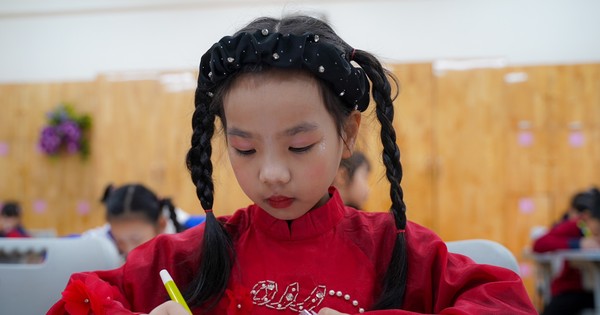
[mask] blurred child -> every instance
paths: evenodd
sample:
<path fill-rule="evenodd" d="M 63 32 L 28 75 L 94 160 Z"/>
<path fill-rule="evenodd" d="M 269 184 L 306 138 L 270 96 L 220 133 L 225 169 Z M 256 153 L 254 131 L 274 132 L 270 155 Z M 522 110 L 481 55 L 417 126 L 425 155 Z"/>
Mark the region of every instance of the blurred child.
<path fill-rule="evenodd" d="M 538 238 L 534 243 L 533 250 L 539 253 L 568 249 L 600 249 L 600 191 L 595 187 L 577 194 L 572 198 L 570 209 L 565 216 L 565 219 L 554 226 L 544 235 Z M 542 315 L 561 314 L 577 314 L 582 310 L 588 308 L 594 308 L 593 292 L 584 290 L 582 283 L 582 277 L 579 270 L 570 266 L 566 261 L 561 272 L 551 283 L 551 300 L 544 310 Z"/>
<path fill-rule="evenodd" d="M 154 192 L 140 184 L 128 184 L 115 189 L 111 184 L 106 188 L 102 200 L 105 206 L 107 225 L 85 232 L 83 237 L 96 236 L 109 237 L 116 245 L 120 253 L 126 257 L 132 249 L 162 233 L 178 233 L 187 227 L 181 223 L 189 219 L 190 215 L 175 207 L 169 198 L 159 199 Z"/>
<path fill-rule="evenodd" d="M 343 159 L 342 158 L 338 172 L 334 180 L 334 185 L 338 190 L 343 202 L 348 206 L 358 209 L 363 209 L 365 203 L 368 198 L 370 189 L 369 188 L 368 178 L 371 170 L 371 167 L 369 161 L 363 153 L 359 151 L 355 151 L 349 158 Z"/>
<path fill-rule="evenodd" d="M 21 223 L 21 208 L 18 202 L 8 202 L 3 205 L 1 210 L 0 217 L 0 237 L 29 237 L 29 235 L 23 227 Z"/>
<path fill-rule="evenodd" d="M 582 215 L 583 214 L 590 209 L 590 205 L 592 205 L 594 196 L 593 193 L 594 188 L 590 188 L 592 189 L 586 191 L 577 193 L 572 197 L 569 208 L 565 212 L 562 217 L 560 222 L 571 220 L 580 220 Z"/>

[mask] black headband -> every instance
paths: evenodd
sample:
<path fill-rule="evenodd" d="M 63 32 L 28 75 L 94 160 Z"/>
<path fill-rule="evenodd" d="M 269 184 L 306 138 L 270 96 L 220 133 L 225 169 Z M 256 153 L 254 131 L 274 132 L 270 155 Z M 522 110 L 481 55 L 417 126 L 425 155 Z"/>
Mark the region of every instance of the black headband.
<path fill-rule="evenodd" d="M 363 70 L 353 66 L 347 58 L 346 54 L 330 44 L 319 41 L 319 35 L 308 34 L 300 35 L 283 34 L 277 33 L 269 34 L 267 29 L 253 33 L 242 33 L 235 36 L 225 36 L 202 56 L 200 65 L 199 86 L 206 90 L 209 96 L 213 95 L 212 89 L 228 76 L 238 71 L 243 65 L 256 64 L 266 64 L 276 68 L 299 69 L 306 69 L 319 78 L 330 84 L 336 94 L 340 96 L 351 109 L 365 110 L 369 103 L 369 82 Z"/>

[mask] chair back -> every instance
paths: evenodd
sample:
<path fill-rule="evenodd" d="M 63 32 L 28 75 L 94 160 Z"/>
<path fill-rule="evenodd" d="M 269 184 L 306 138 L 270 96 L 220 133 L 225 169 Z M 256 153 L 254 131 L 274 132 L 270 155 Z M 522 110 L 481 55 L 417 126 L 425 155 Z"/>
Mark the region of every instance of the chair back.
<path fill-rule="evenodd" d="M 467 240 L 463 240 L 446 242 L 447 247 L 449 252 L 461 254 L 469 257 L 477 263 L 480 264 L 487 264 L 507 268 L 519 274 L 519 266 L 514 254 L 503 245 L 494 241 L 483 239 L 469 239 Z"/>
<path fill-rule="evenodd" d="M 61 293 L 64 289 L 71 274 L 76 272 L 98 270 L 114 269 L 123 264 L 115 247 L 108 239 L 95 238 L 3 238 L 0 241 L 0 314 L 45 314 L 52 305 L 61 298 Z"/>

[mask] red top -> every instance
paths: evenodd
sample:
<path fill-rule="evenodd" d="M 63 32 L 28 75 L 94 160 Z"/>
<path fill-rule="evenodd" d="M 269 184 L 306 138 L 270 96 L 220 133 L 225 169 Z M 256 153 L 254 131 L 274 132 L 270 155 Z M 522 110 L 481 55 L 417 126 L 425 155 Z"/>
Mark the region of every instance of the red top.
<path fill-rule="evenodd" d="M 577 220 L 567 220 L 556 225 L 547 233 L 534 242 L 533 251 L 540 253 L 563 249 L 575 249 L 579 248 L 579 242 L 583 235 Z M 551 287 L 551 291 L 553 296 L 570 291 L 582 291 L 583 289 L 581 272 L 579 270 L 570 266 L 568 262 L 565 262 L 562 271 L 557 277 L 552 280 Z"/>
<path fill-rule="evenodd" d="M 30 237 L 27 233 L 21 226 L 18 226 L 3 234 L 1 233 L 0 232 L 0 237 L 15 238 L 26 238 Z"/>
<path fill-rule="evenodd" d="M 299 309 L 312 309 L 317 311 L 323 307 L 329 307 L 344 313 L 355 314 L 370 307 L 380 292 L 380 285 L 389 260 L 396 232 L 392 216 L 388 213 L 369 213 L 345 207 L 336 190 L 331 190 L 333 196 L 324 206 L 315 209 L 290 223 L 274 218 L 256 205 L 239 210 L 232 216 L 220 218 L 233 237 L 236 251 L 236 261 L 227 291 L 211 314 L 298 314 Z M 420 314 L 424 313 L 451 314 L 537 314 L 518 275 L 507 269 L 474 263 L 467 257 L 456 254 L 449 254 L 443 241 L 431 231 L 414 223 L 409 223 L 405 231 L 408 241 L 409 271 L 406 294 L 403 310 L 372 311 L 368 314 Z M 73 274 L 61 298 L 48 314 L 86 314 L 91 309 L 96 313 L 131 314 L 130 310 L 137 312 L 148 312 L 168 299 L 159 275 L 160 269 L 167 269 L 181 290 L 187 286 L 198 266 L 198 249 L 203 236 L 204 224 L 178 234 L 162 235 L 130 252 L 125 266 L 115 270 Z M 200 314 L 201 309 L 193 309 L 193 314 Z"/>

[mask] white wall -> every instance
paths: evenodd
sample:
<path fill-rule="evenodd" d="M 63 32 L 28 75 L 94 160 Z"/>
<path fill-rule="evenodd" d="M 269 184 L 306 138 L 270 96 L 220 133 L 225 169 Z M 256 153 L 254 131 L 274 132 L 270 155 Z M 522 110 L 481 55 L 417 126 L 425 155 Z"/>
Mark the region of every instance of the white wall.
<path fill-rule="evenodd" d="M 279 16 L 284 13 L 302 11 L 323 13 L 347 42 L 356 47 L 374 52 L 387 60 L 403 62 L 430 61 L 455 58 L 500 58 L 511 64 L 554 64 L 600 62 L 600 0 L 445 0 L 297 1 L 293 4 L 289 1 L 179 0 L 0 0 L 0 83 L 92 79 L 99 73 L 148 70 L 195 70 L 203 52 L 222 36 L 230 33 L 256 16 L 265 15 Z"/>

